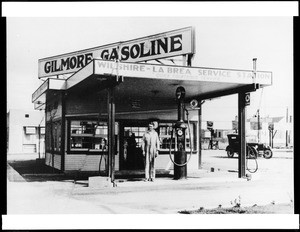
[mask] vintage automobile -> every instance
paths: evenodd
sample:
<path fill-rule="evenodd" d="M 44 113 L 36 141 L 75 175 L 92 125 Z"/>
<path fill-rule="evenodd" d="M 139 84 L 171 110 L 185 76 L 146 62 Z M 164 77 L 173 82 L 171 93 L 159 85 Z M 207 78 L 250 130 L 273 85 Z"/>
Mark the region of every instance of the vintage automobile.
<path fill-rule="evenodd" d="M 262 154 L 264 158 L 269 159 L 272 157 L 273 153 L 270 147 L 265 145 L 261 143 L 247 143 L 246 146 L 246 150 L 247 158 L 256 158 L 261 154 Z M 226 148 L 226 151 L 229 158 L 232 158 L 236 152 L 237 154 L 239 150 L 239 135 L 237 134 L 229 134 L 227 135 L 229 144 Z"/>
<path fill-rule="evenodd" d="M 272 150 L 271 150 L 270 146 L 267 146 L 262 143 L 246 143 L 250 146 L 253 147 L 257 150 L 259 157 L 261 154 L 264 158 L 268 159 L 272 158 L 273 154 Z"/>

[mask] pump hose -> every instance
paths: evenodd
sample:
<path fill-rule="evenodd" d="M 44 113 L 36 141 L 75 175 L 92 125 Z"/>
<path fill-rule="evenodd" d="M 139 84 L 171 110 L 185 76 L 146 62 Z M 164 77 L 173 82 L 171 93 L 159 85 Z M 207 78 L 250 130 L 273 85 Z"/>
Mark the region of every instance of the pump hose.
<path fill-rule="evenodd" d="M 190 143 L 191 148 L 190 149 L 190 154 L 188 159 L 185 163 L 181 164 L 176 163 L 172 158 L 171 153 L 172 144 L 173 136 L 173 130 L 172 128 L 170 143 L 169 151 L 169 155 L 170 159 L 174 165 L 179 166 L 179 167 L 187 165 L 191 158 L 192 154 L 192 145 L 191 138 L 190 125 L 188 117 L 188 111 L 187 113 L 188 129 L 189 133 Z"/>
<path fill-rule="evenodd" d="M 104 154 L 104 145 L 102 148 L 102 154 L 100 155 L 99 168 L 99 173 L 100 175 L 101 168 L 102 158 Z M 106 164 L 105 166 L 105 172 L 106 170 Z M 105 157 L 104 159 L 106 159 Z"/>
<path fill-rule="evenodd" d="M 254 154 L 255 165 L 255 169 L 252 169 L 252 170 L 248 168 L 248 159 L 251 157 L 247 158 L 246 159 L 246 168 L 250 173 L 254 173 L 258 170 L 258 166 L 257 157 L 254 151 L 252 150 L 255 148 L 253 148 L 249 146 L 248 145 L 249 152 L 249 154 L 251 149 Z"/>

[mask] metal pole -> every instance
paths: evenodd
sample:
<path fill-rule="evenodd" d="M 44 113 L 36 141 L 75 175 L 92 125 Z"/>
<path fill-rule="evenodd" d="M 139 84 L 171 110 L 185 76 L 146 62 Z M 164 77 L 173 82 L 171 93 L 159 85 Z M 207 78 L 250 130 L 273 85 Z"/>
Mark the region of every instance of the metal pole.
<path fill-rule="evenodd" d="M 240 92 L 239 94 L 238 92 L 238 122 L 239 140 L 240 148 L 239 146 L 238 166 L 238 177 L 241 178 L 245 177 L 246 173 L 246 141 L 245 137 L 246 133 L 245 129 L 246 119 L 246 113 L 245 98 L 245 94 L 244 92 Z"/>
<path fill-rule="evenodd" d="M 258 108 L 257 112 L 258 124 L 258 143 L 260 143 L 260 113 Z"/>
<path fill-rule="evenodd" d="M 115 104 L 114 100 L 115 90 L 114 86 L 108 88 L 108 163 L 109 169 L 108 174 L 111 179 L 112 182 L 114 182 L 114 175 L 115 149 Z"/>
<path fill-rule="evenodd" d="M 111 166 L 112 168 L 111 161 L 111 106 L 110 102 L 111 92 L 109 87 L 107 90 L 107 113 L 108 117 L 107 119 L 108 135 L 107 141 L 108 139 L 108 177 L 111 178 Z"/>
<path fill-rule="evenodd" d="M 182 56 L 183 60 L 182 66 L 183 64 L 183 66 L 187 66 L 187 60 L 186 55 L 184 55 Z"/>
<path fill-rule="evenodd" d="M 253 81 L 256 87 L 256 74 L 257 70 L 256 66 L 257 58 L 253 58 Z M 258 116 L 257 114 L 258 118 L 258 144 L 260 141 L 260 121 L 259 108 L 257 111 Z"/>
<path fill-rule="evenodd" d="M 111 130 L 112 144 L 111 143 L 112 149 L 111 147 L 112 153 L 112 163 L 111 174 L 112 182 L 114 182 L 115 178 L 115 157 L 116 151 L 115 130 L 115 87 L 112 87 L 111 92 L 112 90 L 111 97 L 111 105 L 112 103 L 111 110 L 111 126 L 112 126 Z"/>
<path fill-rule="evenodd" d="M 286 130 L 286 147 L 288 147 L 288 130 Z M 286 125 L 287 127 L 288 119 L 288 107 L 286 110 Z"/>
<path fill-rule="evenodd" d="M 273 148 L 273 132 L 275 131 L 271 130 L 271 148 Z"/>
<path fill-rule="evenodd" d="M 272 130 L 272 143 L 271 148 L 273 148 L 273 140 L 275 135 L 274 134 L 274 130 Z"/>
<path fill-rule="evenodd" d="M 38 127 L 38 137 L 39 145 L 38 154 L 40 160 L 40 124 Z"/>
<path fill-rule="evenodd" d="M 257 58 L 253 58 L 253 81 L 255 85 L 256 83 L 256 64 Z"/>
<path fill-rule="evenodd" d="M 202 161 L 202 146 L 201 142 L 202 138 L 202 104 L 200 104 L 198 111 L 198 129 L 199 137 L 198 142 L 199 140 L 198 145 L 199 143 L 198 148 L 199 148 L 198 151 L 199 152 L 198 159 L 198 169 L 201 169 Z"/>
<path fill-rule="evenodd" d="M 269 146 L 272 147 L 272 141 L 271 140 L 272 136 L 271 131 L 273 131 L 269 129 Z"/>

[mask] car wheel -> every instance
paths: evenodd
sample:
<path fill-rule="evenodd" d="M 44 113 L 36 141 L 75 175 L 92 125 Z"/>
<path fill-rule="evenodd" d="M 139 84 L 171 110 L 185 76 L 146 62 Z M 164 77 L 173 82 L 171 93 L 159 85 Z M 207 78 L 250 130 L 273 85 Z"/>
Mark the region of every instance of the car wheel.
<path fill-rule="evenodd" d="M 270 149 L 266 149 L 264 152 L 263 157 L 267 159 L 270 159 L 272 156 L 273 155 L 271 150 Z"/>

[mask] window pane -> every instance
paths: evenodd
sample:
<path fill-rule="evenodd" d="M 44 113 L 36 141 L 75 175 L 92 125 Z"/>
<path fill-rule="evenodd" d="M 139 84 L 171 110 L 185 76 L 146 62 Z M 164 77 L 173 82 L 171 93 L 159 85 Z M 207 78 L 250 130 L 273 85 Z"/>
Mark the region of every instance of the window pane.
<path fill-rule="evenodd" d="M 93 150 L 107 150 L 107 134 L 108 130 L 107 127 L 107 123 L 103 122 L 91 121 L 85 120 L 79 121 L 81 120 L 74 120 L 76 121 L 71 121 L 71 125 L 70 148 L 72 150 L 80 149 Z"/>
<path fill-rule="evenodd" d="M 28 134 L 36 134 L 36 128 L 34 127 L 25 127 L 25 133 Z"/>

